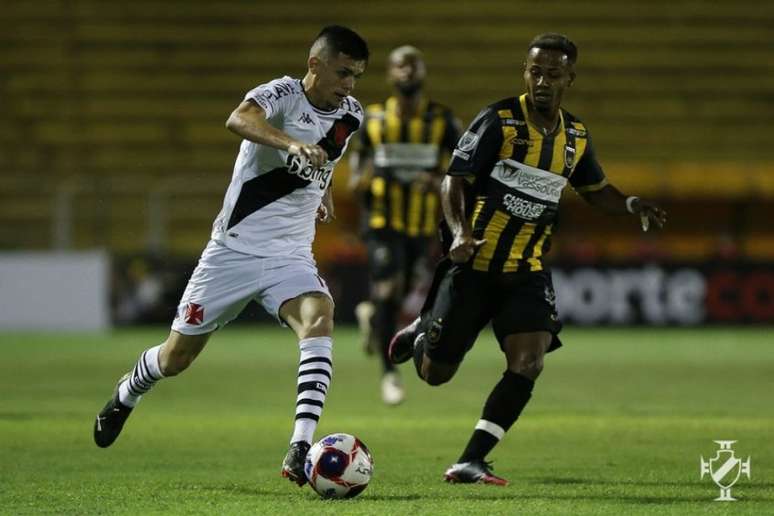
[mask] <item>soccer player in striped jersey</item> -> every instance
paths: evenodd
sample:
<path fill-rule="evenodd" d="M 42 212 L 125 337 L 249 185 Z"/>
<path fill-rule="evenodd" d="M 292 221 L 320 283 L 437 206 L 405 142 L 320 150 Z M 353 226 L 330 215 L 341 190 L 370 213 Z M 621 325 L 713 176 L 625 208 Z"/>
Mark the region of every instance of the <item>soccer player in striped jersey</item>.
<path fill-rule="evenodd" d="M 508 366 L 484 404 L 482 415 L 459 459 L 444 474 L 448 482 L 506 484 L 506 480 L 494 475 L 486 457 L 517 419 L 530 398 L 534 384 L 543 367 L 544 354 L 558 348 L 560 327 L 551 278 L 542 257 L 548 251 L 561 193 L 567 184 L 594 206 L 610 214 L 634 215 L 645 230 L 652 223 L 661 228 L 666 220 L 666 213 L 651 203 L 632 196 L 627 197 L 608 182 L 596 158 L 588 130 L 580 120 L 560 107 L 564 92 L 574 83 L 577 48 L 566 36 L 550 33 L 536 36 L 529 45 L 523 72 L 527 91 L 523 95 L 498 101 L 482 110 L 459 140 L 442 186 L 441 201 L 447 227 L 447 258 L 438 265 L 433 285 L 419 319 L 396 334 L 390 348 L 390 357 L 396 364 L 413 358 L 419 376 L 430 385 L 439 385 L 451 379 L 482 328 L 490 321 Z"/>
<path fill-rule="evenodd" d="M 388 56 L 387 79 L 396 93 L 384 102 L 367 106 L 358 152 L 353 154 L 350 186 L 361 193 L 363 198 L 363 228 L 367 244 L 373 313 L 368 319 L 383 367 L 381 387 L 383 401 L 392 406 L 404 400 L 404 390 L 398 371 L 386 356 L 390 341 L 397 328 L 397 321 L 409 285 L 424 277 L 429 279 L 428 253 L 434 243 L 440 214 L 439 190 L 443 169 L 459 137 L 459 126 L 450 109 L 428 98 L 423 91 L 427 68 L 422 54 L 416 47 L 405 45 L 394 49 Z"/>
<path fill-rule="evenodd" d="M 236 317 L 252 299 L 296 333 L 300 347 L 294 427 L 288 452 L 281 467 L 281 475 L 302 486 L 305 482 L 304 461 L 320 416 L 332 375 L 332 336 L 334 304 L 325 281 L 319 276 L 311 250 L 316 222 L 328 222 L 333 215 L 331 180 L 334 169 L 352 136 L 362 123 L 363 109 L 351 94 L 368 61 L 367 43 L 351 29 L 330 25 L 322 30 L 310 48 L 307 74 L 301 80 L 285 76 L 250 90 L 226 122 L 227 128 L 243 138 L 221 212 L 215 220 L 211 237 L 182 297 L 168 339 L 142 353 L 132 371 L 120 379 L 113 396 L 98 415 L 94 427 L 95 444 L 105 448 L 113 443 L 137 402 L 160 379 L 179 374 L 188 367 L 204 347 L 212 333 Z"/>

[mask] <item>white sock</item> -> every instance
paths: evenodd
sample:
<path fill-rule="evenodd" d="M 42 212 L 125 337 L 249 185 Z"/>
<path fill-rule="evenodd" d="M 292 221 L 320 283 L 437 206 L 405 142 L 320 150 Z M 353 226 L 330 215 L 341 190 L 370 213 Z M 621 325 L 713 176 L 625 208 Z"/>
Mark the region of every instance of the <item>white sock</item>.
<path fill-rule="evenodd" d="M 130 375 L 125 381 L 121 383 L 118 390 L 119 396 L 119 401 L 124 405 L 130 407 L 134 407 L 145 393 L 149 391 L 155 383 L 164 377 L 160 369 L 158 356 L 162 345 L 158 345 L 147 350 L 141 354 Z"/>
<path fill-rule="evenodd" d="M 294 431 L 290 442 L 305 441 L 311 444 L 313 440 L 313 436 L 321 414 L 332 375 L 332 337 L 315 337 L 301 340 L 299 344 L 300 352 L 297 387 L 297 399 Z"/>

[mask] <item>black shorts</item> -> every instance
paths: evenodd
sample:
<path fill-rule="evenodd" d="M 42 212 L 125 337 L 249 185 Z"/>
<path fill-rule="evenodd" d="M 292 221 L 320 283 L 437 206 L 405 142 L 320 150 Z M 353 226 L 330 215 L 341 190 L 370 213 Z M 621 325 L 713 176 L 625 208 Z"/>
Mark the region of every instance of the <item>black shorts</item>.
<path fill-rule="evenodd" d="M 428 238 L 409 237 L 398 234 L 374 234 L 368 236 L 367 241 L 369 273 L 372 281 L 388 279 L 400 274 L 404 279 L 404 286 L 409 287 L 412 283 L 412 278 L 419 268 L 428 269 L 427 259 L 430 243 Z"/>
<path fill-rule="evenodd" d="M 450 364 L 460 363 L 467 352 L 471 349 L 481 330 L 491 321 L 496 336 L 501 346 L 508 335 L 527 332 L 546 331 L 552 334 L 551 352 L 562 345 L 557 336 L 562 327 L 555 307 L 555 295 L 550 273 L 546 270 L 535 272 L 512 272 L 495 274 L 471 270 L 470 264 L 453 264 L 445 258 L 437 268 L 431 289 L 422 312 L 421 330 L 426 332 L 426 352 L 433 361 Z"/>

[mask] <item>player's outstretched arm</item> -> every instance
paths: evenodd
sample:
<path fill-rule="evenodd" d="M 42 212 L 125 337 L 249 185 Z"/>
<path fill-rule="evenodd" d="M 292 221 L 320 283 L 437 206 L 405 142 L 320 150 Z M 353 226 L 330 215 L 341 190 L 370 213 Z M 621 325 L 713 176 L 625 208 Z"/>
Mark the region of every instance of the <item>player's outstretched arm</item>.
<path fill-rule="evenodd" d="M 666 222 L 666 212 L 653 203 L 635 196 L 626 196 L 612 185 L 608 184 L 598 190 L 585 192 L 581 194 L 584 199 L 592 205 L 610 214 L 630 214 L 639 215 L 643 231 L 647 231 L 651 223 L 654 223 L 658 228 L 662 228 Z"/>
<path fill-rule="evenodd" d="M 473 255 L 476 249 L 483 245 L 487 241 L 475 239 L 472 235 L 472 228 L 469 221 L 465 215 L 465 189 L 466 181 L 464 177 L 447 175 L 441 185 L 441 203 L 445 219 L 454 238 L 449 250 L 449 258 L 456 263 L 463 263 L 468 261 Z"/>
<path fill-rule="evenodd" d="M 284 150 L 291 154 L 305 157 L 314 167 L 322 167 L 328 160 L 327 152 L 317 145 L 297 141 L 282 131 L 272 126 L 267 120 L 265 111 L 253 101 L 249 100 L 243 102 L 230 114 L 225 126 L 231 131 L 243 138 L 260 144 Z"/>

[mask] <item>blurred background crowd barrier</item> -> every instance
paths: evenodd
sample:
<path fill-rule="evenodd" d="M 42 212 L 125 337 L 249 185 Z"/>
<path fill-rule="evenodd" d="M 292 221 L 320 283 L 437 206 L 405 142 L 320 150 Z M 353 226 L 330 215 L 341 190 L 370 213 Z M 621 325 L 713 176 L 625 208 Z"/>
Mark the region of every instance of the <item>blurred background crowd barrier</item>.
<path fill-rule="evenodd" d="M 105 251 L 112 268 L 106 287 L 114 323 L 168 322 L 222 202 L 240 140 L 223 127 L 227 116 L 250 88 L 282 75 L 303 76 L 310 41 L 325 23 L 351 25 L 369 41 L 373 59 L 355 94 L 364 105 L 382 100 L 390 94 L 383 72 L 388 50 L 410 43 L 424 50 L 428 66 L 427 93 L 452 108 L 465 126 L 485 104 L 523 92 L 521 65 L 528 42 L 537 32 L 565 32 L 579 45 L 578 77 L 564 104 L 588 125 L 607 176 L 624 191 L 660 201 L 670 213 L 667 231 L 640 233 L 635 219 L 606 217 L 591 210 L 568 191 L 551 255 L 557 271 L 558 302 L 568 321 L 584 324 L 620 323 L 697 324 L 716 322 L 774 322 L 774 39 L 774 2 L 560 0 L 541 2 L 511 1 L 336 2 L 188 1 L 5 0 L 0 11 L 0 253 Z M 365 249 L 358 236 L 358 202 L 344 191 L 348 169 L 344 161 L 335 173 L 337 222 L 319 228 L 315 253 L 336 294 L 339 320 L 353 320 L 352 307 L 365 296 Z M 4 307 L 16 298 L 0 276 L 0 300 Z"/>

